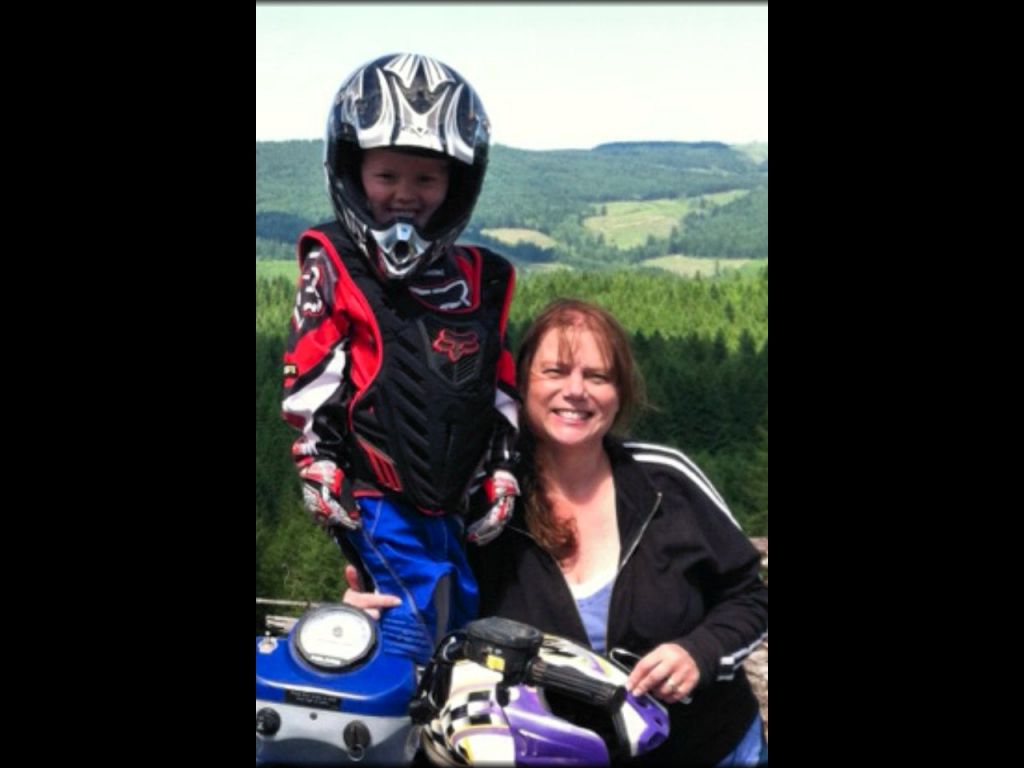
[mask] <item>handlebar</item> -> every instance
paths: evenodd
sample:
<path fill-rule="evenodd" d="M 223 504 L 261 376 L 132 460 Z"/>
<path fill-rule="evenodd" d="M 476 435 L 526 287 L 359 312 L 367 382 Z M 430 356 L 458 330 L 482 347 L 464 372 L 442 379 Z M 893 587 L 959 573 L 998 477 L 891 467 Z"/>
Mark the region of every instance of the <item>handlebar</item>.
<path fill-rule="evenodd" d="M 585 702 L 593 704 L 611 712 L 621 706 L 625 696 L 625 687 L 594 679 L 575 669 L 550 664 L 538 658 L 531 661 L 527 668 L 526 681 L 532 685 L 541 685 Z"/>

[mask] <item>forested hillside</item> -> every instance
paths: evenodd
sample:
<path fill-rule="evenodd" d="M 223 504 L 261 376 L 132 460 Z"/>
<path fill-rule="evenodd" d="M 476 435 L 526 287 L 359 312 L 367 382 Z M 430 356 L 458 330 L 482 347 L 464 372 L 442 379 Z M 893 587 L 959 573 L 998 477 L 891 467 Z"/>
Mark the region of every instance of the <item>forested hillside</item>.
<path fill-rule="evenodd" d="M 512 346 L 535 313 L 555 296 L 591 299 L 610 309 L 630 332 L 651 402 L 634 427 L 633 437 L 674 445 L 696 460 L 722 492 L 749 535 L 767 535 L 768 457 L 768 145 L 729 146 L 717 143 L 646 142 L 603 145 L 592 150 L 530 151 L 493 146 L 486 182 L 471 223 L 460 241 L 484 244 L 512 258 L 521 269 L 508 330 Z M 256 144 L 257 359 L 256 574 L 258 595 L 312 600 L 335 599 L 341 588 L 341 561 L 337 548 L 307 520 L 288 453 L 293 434 L 280 418 L 281 361 L 293 290 L 295 268 L 295 238 L 303 228 L 333 217 L 324 188 L 321 141 L 287 141 Z M 642 265 L 649 259 L 661 265 L 707 264 L 702 277 L 686 278 Z M 725 264 L 746 265 L 735 271 L 719 270 Z"/>
<path fill-rule="evenodd" d="M 553 262 L 584 268 L 629 264 L 670 254 L 724 258 L 768 258 L 767 195 L 767 159 L 760 161 L 750 147 L 734 148 L 718 143 L 645 142 L 602 145 L 590 150 L 527 151 L 497 145 L 492 148 L 485 185 L 464 239 L 495 247 L 521 264 Z M 291 246 L 302 228 L 332 217 L 324 187 L 321 141 L 256 142 L 256 230 L 258 259 L 292 258 Z M 584 219 L 602 214 L 602 204 L 619 201 L 660 201 L 699 198 L 707 198 L 679 221 L 671 236 L 650 236 L 643 244 L 622 250 L 584 226 Z M 530 243 L 504 243 L 484 235 L 481 230 L 510 228 L 532 230 L 556 242 L 547 249 Z M 732 191 L 748 192 L 719 207 L 709 195 Z"/>
<path fill-rule="evenodd" d="M 531 317 L 554 296 L 573 296 L 597 301 L 612 310 L 631 334 L 651 403 L 632 432 L 635 437 L 677 446 L 697 461 L 722 492 L 750 535 L 767 535 L 768 383 L 768 272 L 766 266 L 757 274 L 730 273 L 710 280 L 675 277 L 663 272 L 632 269 L 592 273 L 564 272 L 531 275 L 519 281 L 509 331 L 513 344 Z M 308 599 L 336 599 L 341 587 L 340 554 L 306 518 L 289 456 L 292 433 L 279 417 L 282 354 L 293 289 L 292 282 L 280 278 L 256 280 L 257 361 L 256 366 L 257 412 L 256 503 L 257 595 Z"/>

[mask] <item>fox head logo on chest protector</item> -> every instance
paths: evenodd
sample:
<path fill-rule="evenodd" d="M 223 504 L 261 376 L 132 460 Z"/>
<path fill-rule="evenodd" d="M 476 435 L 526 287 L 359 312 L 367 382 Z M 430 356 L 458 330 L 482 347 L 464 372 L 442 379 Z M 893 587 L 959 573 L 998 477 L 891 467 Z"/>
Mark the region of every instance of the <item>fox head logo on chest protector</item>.
<path fill-rule="evenodd" d="M 439 353 L 446 354 L 451 362 L 456 362 L 464 356 L 476 353 L 481 348 L 476 335 L 473 331 L 460 332 L 442 328 L 432 343 L 432 348 Z"/>

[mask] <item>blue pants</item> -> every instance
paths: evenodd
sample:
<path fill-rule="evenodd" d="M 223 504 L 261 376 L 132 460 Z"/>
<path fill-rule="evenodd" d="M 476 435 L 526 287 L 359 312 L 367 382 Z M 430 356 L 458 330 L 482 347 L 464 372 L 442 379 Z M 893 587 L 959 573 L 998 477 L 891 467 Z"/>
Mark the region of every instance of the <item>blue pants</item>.
<path fill-rule="evenodd" d="M 356 551 L 363 567 L 372 577 L 377 591 L 399 597 L 403 604 L 383 611 L 379 626 L 383 641 L 392 652 L 410 657 L 418 664 L 426 664 L 439 640 L 450 631 L 477 617 L 479 608 L 478 589 L 463 548 L 463 522 L 457 515 L 429 516 L 391 499 L 364 499 L 360 500 L 362 529 L 347 534 L 347 541 Z"/>
<path fill-rule="evenodd" d="M 725 757 L 717 764 L 715 768 L 762 766 L 767 765 L 768 759 L 768 746 L 763 737 L 763 720 L 758 712 L 748 730 L 732 752 Z"/>

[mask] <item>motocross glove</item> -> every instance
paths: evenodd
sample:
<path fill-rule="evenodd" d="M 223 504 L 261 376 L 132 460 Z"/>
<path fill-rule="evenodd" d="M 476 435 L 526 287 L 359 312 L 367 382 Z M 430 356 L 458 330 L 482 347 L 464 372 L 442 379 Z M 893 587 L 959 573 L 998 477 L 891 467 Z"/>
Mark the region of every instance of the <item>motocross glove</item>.
<path fill-rule="evenodd" d="M 299 475 L 303 482 L 303 498 L 305 507 L 315 522 L 325 527 L 340 526 L 348 530 L 358 530 L 361 525 L 358 505 L 352 493 L 351 483 L 340 468 L 331 460 L 317 460 L 299 469 Z"/>
<path fill-rule="evenodd" d="M 491 542 L 499 535 L 511 517 L 514 509 L 515 499 L 520 493 L 519 485 L 515 477 L 509 470 L 497 469 L 484 482 L 483 487 L 487 500 L 491 505 L 488 511 L 481 518 L 469 525 L 467 532 L 467 540 L 481 546 Z"/>

